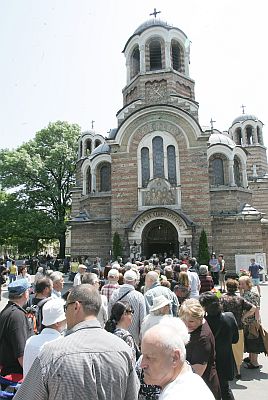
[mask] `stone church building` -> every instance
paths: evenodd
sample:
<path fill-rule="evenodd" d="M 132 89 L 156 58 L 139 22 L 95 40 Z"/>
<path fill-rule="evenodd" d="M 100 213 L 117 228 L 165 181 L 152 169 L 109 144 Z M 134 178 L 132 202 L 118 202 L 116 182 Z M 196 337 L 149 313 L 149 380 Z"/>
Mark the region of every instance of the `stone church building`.
<path fill-rule="evenodd" d="M 199 240 L 202 229 L 206 231 L 211 251 L 223 253 L 229 266 L 234 269 L 235 255 L 268 253 L 268 180 L 268 169 L 266 151 L 263 140 L 263 124 L 256 116 L 244 114 L 237 117 L 225 133 L 214 129 L 203 131 L 199 124 L 198 113 L 199 105 L 195 98 L 195 84 L 189 73 L 190 50 L 188 37 L 181 30 L 158 19 L 151 19 L 140 25 L 126 43 L 123 51 L 126 61 L 127 81 L 123 91 L 123 106 L 117 113 L 118 126 L 105 137 L 91 130 L 82 133 L 79 143 L 76 182 L 72 195 L 72 211 L 70 223 L 72 256 L 100 257 L 105 261 L 111 258 L 113 235 L 118 232 L 122 241 L 124 257 L 149 257 L 154 253 L 174 254 L 180 257 L 186 253 L 197 257 Z"/>

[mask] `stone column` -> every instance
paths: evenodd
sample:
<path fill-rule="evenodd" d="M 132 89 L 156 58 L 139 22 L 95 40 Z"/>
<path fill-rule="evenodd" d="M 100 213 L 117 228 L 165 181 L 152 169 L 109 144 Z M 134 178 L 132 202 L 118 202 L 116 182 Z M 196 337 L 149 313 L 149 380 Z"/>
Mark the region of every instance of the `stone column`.
<path fill-rule="evenodd" d="M 140 54 L 140 73 L 143 74 L 146 72 L 145 61 L 145 45 L 141 45 L 139 46 Z"/>
<path fill-rule="evenodd" d="M 242 137 L 242 142 L 243 146 L 247 145 L 247 142 L 246 129 L 244 128 L 241 129 Z"/>
<path fill-rule="evenodd" d="M 244 165 L 242 168 L 242 175 L 243 183 L 243 187 L 246 188 L 248 187 L 248 183 L 247 174 L 246 168 Z"/>
<path fill-rule="evenodd" d="M 166 69 L 170 69 L 171 67 L 171 48 L 170 50 L 171 43 L 169 42 L 165 42 L 165 67 Z"/>
<path fill-rule="evenodd" d="M 127 85 L 130 81 L 130 64 L 129 60 L 126 60 L 126 75 Z"/>
<path fill-rule="evenodd" d="M 150 180 L 153 179 L 153 158 L 152 149 L 150 149 L 149 152 L 149 157 L 150 173 Z"/>
<path fill-rule="evenodd" d="M 230 160 L 228 161 L 229 173 L 229 185 L 232 186 L 236 186 L 234 178 L 234 160 Z"/>

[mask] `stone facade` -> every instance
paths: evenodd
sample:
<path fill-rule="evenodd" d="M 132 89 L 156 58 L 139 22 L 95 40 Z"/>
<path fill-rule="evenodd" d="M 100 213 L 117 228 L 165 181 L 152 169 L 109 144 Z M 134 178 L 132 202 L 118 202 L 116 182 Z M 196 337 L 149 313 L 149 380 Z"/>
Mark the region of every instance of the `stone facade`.
<path fill-rule="evenodd" d="M 255 116 L 243 114 L 233 122 L 228 132 L 222 133 L 216 130 L 202 131 L 198 119 L 198 104 L 195 99 L 194 82 L 189 75 L 189 41 L 183 32 L 161 21 L 152 20 L 141 25 L 129 39 L 124 50 L 127 68 L 127 84 L 123 90 L 123 108 L 117 113 L 118 125 L 106 139 L 93 131 L 84 132 L 80 138 L 76 185 L 73 191 L 72 213 L 70 222 L 71 230 L 71 256 L 88 256 L 92 259 L 99 255 L 105 262 L 111 258 L 113 235 L 118 232 L 122 241 L 124 258 L 142 256 L 149 257 L 154 253 L 165 253 L 181 257 L 187 254 L 197 256 L 199 240 L 202 229 L 206 231 L 211 251 L 224 253 L 228 268 L 234 269 L 235 255 L 268 252 L 268 221 L 263 213 L 268 213 L 268 183 L 266 149 L 263 145 L 262 124 Z"/>

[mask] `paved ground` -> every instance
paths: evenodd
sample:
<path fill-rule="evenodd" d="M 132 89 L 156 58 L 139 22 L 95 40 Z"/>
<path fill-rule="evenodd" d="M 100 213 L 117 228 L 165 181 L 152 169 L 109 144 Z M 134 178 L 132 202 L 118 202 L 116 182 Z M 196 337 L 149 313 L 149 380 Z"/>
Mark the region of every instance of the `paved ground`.
<path fill-rule="evenodd" d="M 261 364 L 261 368 L 258 370 L 248 370 L 242 366 L 241 371 L 242 378 L 239 380 L 235 380 L 231 382 L 231 386 L 236 400 L 268 400 L 268 358 L 261 354 L 259 357 L 259 363 Z M 268 314 L 267 310 L 268 306 L 268 282 L 261 284 L 261 295 L 262 293 L 261 302 L 261 313 L 262 323 L 265 329 L 268 331 Z M 2 291 L 2 299 L 0 303 L 0 311 L 3 309 L 7 302 L 7 288 L 3 286 Z M 65 291 L 73 284 L 68 282 L 66 277 Z"/>

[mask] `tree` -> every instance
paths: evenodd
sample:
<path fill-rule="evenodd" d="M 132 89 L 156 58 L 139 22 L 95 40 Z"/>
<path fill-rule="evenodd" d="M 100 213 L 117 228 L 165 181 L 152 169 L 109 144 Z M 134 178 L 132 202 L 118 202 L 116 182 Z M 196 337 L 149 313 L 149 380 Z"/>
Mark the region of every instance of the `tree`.
<path fill-rule="evenodd" d="M 115 232 L 113 238 L 113 257 L 115 261 L 118 257 L 122 256 L 122 244 L 121 239 L 118 233 L 119 232 Z"/>
<path fill-rule="evenodd" d="M 205 230 L 203 229 L 200 236 L 199 243 L 199 251 L 198 260 L 200 265 L 203 264 L 208 265 L 210 257 L 210 255 L 208 245 L 207 236 Z"/>
<path fill-rule="evenodd" d="M 16 198 L 20 205 L 20 210 L 23 210 L 21 217 L 21 222 L 24 227 L 26 221 L 35 228 L 35 235 L 29 232 L 29 236 L 36 236 L 32 239 L 38 240 L 37 237 L 49 239 L 58 238 L 60 245 L 60 257 L 63 258 L 65 254 L 65 242 L 66 222 L 70 209 L 71 195 L 70 191 L 75 179 L 74 175 L 76 166 L 77 156 L 77 145 L 80 132 L 78 125 L 59 121 L 54 123 L 50 123 L 47 128 L 43 129 L 37 133 L 34 139 L 24 144 L 14 151 L 3 150 L 0 154 L 0 173 L 2 189 L 13 189 Z M 22 232 L 22 236 L 26 237 L 25 232 Z"/>

